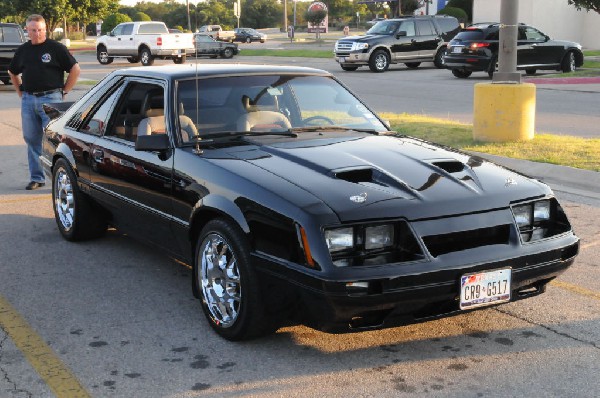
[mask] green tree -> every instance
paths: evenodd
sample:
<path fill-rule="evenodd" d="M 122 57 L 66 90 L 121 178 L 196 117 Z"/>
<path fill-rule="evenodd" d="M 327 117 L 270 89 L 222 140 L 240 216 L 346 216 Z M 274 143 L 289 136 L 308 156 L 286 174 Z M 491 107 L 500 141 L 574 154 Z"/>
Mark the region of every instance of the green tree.
<path fill-rule="evenodd" d="M 281 25 L 281 18 L 283 11 L 283 6 L 275 1 L 273 0 L 246 0 L 241 2 L 241 9 L 240 26 L 256 28 L 263 28 L 277 26 Z M 297 15 L 299 15 L 299 10 L 301 6 L 307 7 L 306 3 L 297 2 Z M 293 13 L 293 7 L 288 7 L 288 12 Z"/>
<path fill-rule="evenodd" d="M 464 10 L 467 15 L 468 21 L 472 21 L 473 0 L 449 0 L 446 5 L 445 7 L 455 7 Z"/>
<path fill-rule="evenodd" d="M 307 11 L 305 15 L 306 21 L 310 23 L 314 26 L 317 26 L 321 24 L 324 20 L 327 15 L 327 11 L 320 9 L 316 9 L 318 10 Z M 316 31 L 316 39 L 319 40 L 320 38 L 320 31 L 318 28 Z"/>
<path fill-rule="evenodd" d="M 452 16 L 456 18 L 462 23 L 466 23 L 468 20 L 468 16 L 466 12 L 462 8 L 452 7 L 448 7 L 448 6 L 438 11 L 437 15 L 447 15 Z"/>
<path fill-rule="evenodd" d="M 118 24 L 125 22 L 131 22 L 132 20 L 128 15 L 119 13 L 115 13 L 108 16 L 103 20 L 102 27 L 102 33 L 108 33 L 114 29 Z"/>
<path fill-rule="evenodd" d="M 568 0 L 569 5 L 574 5 L 578 10 L 585 9 L 589 11 L 590 10 L 600 13 L 600 0 Z"/>
<path fill-rule="evenodd" d="M 139 11 L 134 14 L 134 15 L 131 19 L 134 21 L 152 21 L 151 17 L 147 14 L 143 12 Z"/>

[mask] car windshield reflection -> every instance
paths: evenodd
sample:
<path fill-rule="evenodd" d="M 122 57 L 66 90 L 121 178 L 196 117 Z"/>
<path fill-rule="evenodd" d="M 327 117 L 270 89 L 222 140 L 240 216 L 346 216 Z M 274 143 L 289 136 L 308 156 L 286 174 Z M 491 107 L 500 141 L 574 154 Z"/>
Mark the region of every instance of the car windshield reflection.
<path fill-rule="evenodd" d="M 386 132 L 387 128 L 380 119 L 334 79 L 324 76 L 306 76 L 271 75 L 265 76 L 226 77 L 220 78 L 183 80 L 178 82 L 177 96 L 180 128 L 182 141 L 187 142 L 197 141 L 197 136 L 204 138 L 227 135 L 234 133 L 256 133 L 287 132 L 299 130 L 307 131 L 322 128 L 332 130 L 352 130 L 374 132 Z"/>

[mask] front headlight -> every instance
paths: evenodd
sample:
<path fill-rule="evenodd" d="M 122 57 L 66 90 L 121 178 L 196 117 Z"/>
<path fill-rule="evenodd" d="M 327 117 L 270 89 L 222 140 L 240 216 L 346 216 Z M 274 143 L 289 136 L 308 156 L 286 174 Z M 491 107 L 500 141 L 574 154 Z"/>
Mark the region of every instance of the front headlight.
<path fill-rule="evenodd" d="M 368 43 L 354 42 L 352 48 L 353 51 L 358 50 L 364 50 L 369 48 L 369 44 Z"/>
<path fill-rule="evenodd" d="M 522 242 L 530 242 L 540 240 L 569 230 L 570 226 L 562 210 L 555 199 L 544 199 L 524 204 L 520 204 L 512 207 L 513 215 L 519 230 Z"/>
<path fill-rule="evenodd" d="M 533 219 L 534 217 L 534 222 L 545 221 L 549 220 L 550 218 L 550 208 L 551 208 L 549 200 L 541 200 L 543 201 L 538 201 L 534 203 L 534 212 Z"/>
<path fill-rule="evenodd" d="M 365 228 L 365 250 L 379 249 L 392 246 L 394 242 L 394 229 L 393 225 L 388 224 Z"/>
<path fill-rule="evenodd" d="M 531 211 L 532 207 L 530 203 L 526 205 L 522 205 L 513 207 L 513 214 L 516 222 L 519 228 L 527 227 L 531 225 Z"/>
<path fill-rule="evenodd" d="M 354 244 L 354 235 L 352 227 L 348 227 L 344 228 L 325 230 L 325 238 L 329 251 L 332 253 L 352 248 Z"/>

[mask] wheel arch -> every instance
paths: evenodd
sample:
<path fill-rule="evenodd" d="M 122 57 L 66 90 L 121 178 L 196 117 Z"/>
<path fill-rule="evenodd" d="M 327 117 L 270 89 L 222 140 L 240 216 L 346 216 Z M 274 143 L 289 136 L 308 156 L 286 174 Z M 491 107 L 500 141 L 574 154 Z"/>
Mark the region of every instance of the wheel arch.
<path fill-rule="evenodd" d="M 60 143 L 57 147 L 53 155 L 52 160 L 52 172 L 56 163 L 61 158 L 66 160 L 74 172 L 77 177 L 79 177 L 78 169 L 77 168 L 75 158 L 70 148 L 64 143 Z"/>
<path fill-rule="evenodd" d="M 230 201 L 221 196 L 214 195 L 210 195 L 203 198 L 196 207 L 190 219 L 189 237 L 191 242 L 194 242 L 197 235 L 208 222 L 216 218 L 225 218 L 238 225 L 245 234 L 250 234 L 250 228 L 245 217 L 240 208 Z"/>
<path fill-rule="evenodd" d="M 383 45 L 378 45 L 378 46 L 373 48 L 369 55 L 369 59 L 371 58 L 376 51 L 381 50 L 385 51 L 389 58 L 391 64 L 393 61 L 391 55 L 391 49 Z"/>

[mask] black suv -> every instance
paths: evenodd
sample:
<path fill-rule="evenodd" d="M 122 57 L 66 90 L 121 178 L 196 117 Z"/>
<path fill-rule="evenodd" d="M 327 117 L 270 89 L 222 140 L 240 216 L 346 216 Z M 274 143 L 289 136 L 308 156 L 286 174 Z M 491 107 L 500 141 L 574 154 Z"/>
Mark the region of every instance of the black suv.
<path fill-rule="evenodd" d="M 452 16 L 407 16 L 379 21 L 362 36 L 353 36 L 338 40 L 335 45 L 335 58 L 344 71 L 353 71 L 364 65 L 368 65 L 372 72 L 384 72 L 393 63 L 404 63 L 407 67 L 416 68 L 423 62 L 434 62 L 436 67 L 443 68 L 443 55 L 446 49 L 447 42 L 459 32 L 460 26 L 457 19 Z"/>
<path fill-rule="evenodd" d="M 14 56 L 15 51 L 21 44 L 25 42 L 25 37 L 22 29 L 18 24 L 8 23 L 0 23 L 0 80 L 5 84 L 10 84 L 10 78 L 8 74 L 8 67 Z"/>
<path fill-rule="evenodd" d="M 444 59 L 446 67 L 452 70 L 453 75 L 460 78 L 467 78 L 475 71 L 486 71 L 491 78 L 497 67 L 500 23 L 481 23 L 472 25 L 458 33 L 450 42 Z M 521 23 L 518 28 L 517 49 L 517 69 L 526 71 L 527 75 L 533 75 L 538 70 L 561 70 L 565 72 L 571 72 L 582 65 L 584 58 L 580 44 L 574 42 L 553 40 L 537 29 Z"/>

